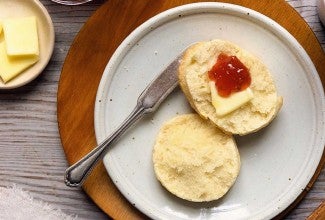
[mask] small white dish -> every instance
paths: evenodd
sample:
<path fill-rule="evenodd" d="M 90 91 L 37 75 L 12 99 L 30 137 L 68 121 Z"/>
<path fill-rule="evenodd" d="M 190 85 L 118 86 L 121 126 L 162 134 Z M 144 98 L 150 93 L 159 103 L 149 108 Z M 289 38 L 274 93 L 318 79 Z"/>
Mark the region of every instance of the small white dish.
<path fill-rule="evenodd" d="M 15 17 L 36 16 L 37 20 L 37 24 L 39 40 L 40 58 L 38 62 L 24 71 L 16 77 L 10 81 L 5 84 L 0 78 L 0 89 L 12 89 L 23 86 L 31 81 L 37 77 L 41 73 L 48 63 L 52 55 L 54 47 L 55 36 L 53 24 L 51 18 L 46 9 L 38 0 L 27 0 L 23 1 L 19 0 L 0 0 L 0 21 L 2 19 Z"/>
<path fill-rule="evenodd" d="M 64 5 L 79 5 L 87 3 L 93 0 L 51 0 L 54 2 Z"/>
<path fill-rule="evenodd" d="M 163 122 L 179 114 L 193 112 L 180 89 L 174 91 L 162 104 L 156 112 L 141 120 L 116 143 L 112 147 L 104 158 L 104 164 L 111 178 L 121 192 L 134 206 L 153 219 L 270 219 L 286 209 L 303 191 L 314 174 L 323 153 L 325 138 L 325 100 L 321 81 L 313 64 L 308 55 L 294 37 L 278 24 L 269 18 L 255 11 L 231 4 L 217 3 L 196 3 L 168 10 L 148 20 L 129 35 L 112 56 L 103 74 L 97 93 L 95 108 L 95 129 L 97 141 L 100 142 L 122 122 L 135 106 L 137 98 L 146 85 L 162 70 L 185 48 L 194 42 L 217 38 L 231 41 L 254 54 L 264 62 L 273 75 L 279 93 L 284 99 L 284 105 L 276 119 L 267 127 L 257 133 L 241 137 L 236 137 L 242 164 L 238 179 L 228 193 L 218 201 L 206 203 L 194 203 L 181 200 L 167 192 L 155 177 L 152 160 L 152 151 L 157 134 Z"/>

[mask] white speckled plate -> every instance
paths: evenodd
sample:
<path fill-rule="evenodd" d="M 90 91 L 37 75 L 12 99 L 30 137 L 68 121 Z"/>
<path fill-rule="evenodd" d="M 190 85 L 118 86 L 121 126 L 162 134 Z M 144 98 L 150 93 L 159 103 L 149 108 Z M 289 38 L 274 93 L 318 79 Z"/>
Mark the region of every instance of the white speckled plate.
<path fill-rule="evenodd" d="M 270 219 L 278 214 L 291 204 L 308 184 L 318 165 L 324 148 L 325 124 L 325 105 L 323 89 L 318 75 L 312 62 L 304 50 L 288 32 L 272 20 L 252 10 L 235 5 L 218 3 L 198 3 L 183 6 L 166 11 L 152 18 L 135 30 L 120 46 L 112 57 L 105 70 L 98 89 L 95 110 L 95 127 L 97 142 L 101 141 L 120 124 L 135 106 L 138 95 L 152 79 L 186 47 L 194 42 L 218 38 L 232 41 L 259 57 L 269 68 L 273 74 L 279 93 L 284 99 L 284 104 L 277 118 L 267 127 L 255 134 L 242 137 L 236 137 L 242 161 L 241 171 L 235 184 L 223 198 L 215 202 L 203 203 L 194 203 L 181 200 L 172 195 L 163 188 L 155 178 L 152 161 L 152 151 L 156 135 L 163 122 L 179 114 L 192 112 L 182 92 L 178 89 L 167 98 L 156 112 L 143 119 L 116 143 L 105 156 L 104 163 L 110 176 L 118 188 L 131 203 L 147 215 L 154 219 Z"/>
<path fill-rule="evenodd" d="M 19 17 L 32 16 L 36 16 L 37 20 L 38 35 L 39 39 L 40 57 L 39 61 L 24 71 L 19 75 L 10 81 L 5 84 L 0 78 L 0 89 L 11 89 L 19 87 L 24 85 L 28 83 L 37 77 L 41 73 L 48 63 L 51 57 L 54 47 L 55 35 L 52 21 L 45 7 L 37 0 L 0 0 L 0 20 L 7 18 Z M 3 32 L 0 37 L 0 40 L 3 40 Z"/>

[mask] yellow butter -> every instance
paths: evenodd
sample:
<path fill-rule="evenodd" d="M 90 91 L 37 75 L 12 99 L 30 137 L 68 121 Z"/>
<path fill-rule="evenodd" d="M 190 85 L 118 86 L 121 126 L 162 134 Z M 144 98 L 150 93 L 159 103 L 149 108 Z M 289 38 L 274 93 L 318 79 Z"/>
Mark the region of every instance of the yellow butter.
<path fill-rule="evenodd" d="M 210 80 L 209 84 L 211 92 L 211 96 L 212 104 L 215 107 L 217 116 L 223 116 L 237 109 L 248 102 L 253 98 L 253 94 L 252 89 L 248 88 L 242 91 L 231 94 L 230 96 L 226 98 L 219 96 L 215 84 L 215 82 L 211 81 Z"/>
<path fill-rule="evenodd" d="M 2 26 L 0 22 L 0 36 L 2 32 Z"/>
<path fill-rule="evenodd" d="M 37 28 L 36 17 L 32 16 L 31 17 L 15 18 L 5 19 L 2 23 L 4 34 L 6 46 L 7 56 L 24 56 L 28 55 L 39 56 L 39 46 Z"/>
<path fill-rule="evenodd" d="M 5 83 L 9 81 L 15 77 L 24 70 L 32 65 L 38 61 L 39 57 L 37 56 L 14 57 L 9 57 L 6 52 L 5 43 L 3 40 L 1 43 L 0 41 L 0 76 L 4 83 Z"/>

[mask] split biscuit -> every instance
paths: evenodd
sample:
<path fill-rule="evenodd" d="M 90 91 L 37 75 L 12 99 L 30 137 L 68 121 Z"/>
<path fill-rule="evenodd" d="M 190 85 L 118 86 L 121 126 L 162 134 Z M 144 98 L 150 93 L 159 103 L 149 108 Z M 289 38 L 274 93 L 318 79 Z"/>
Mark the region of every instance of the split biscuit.
<path fill-rule="evenodd" d="M 153 156 L 154 170 L 157 178 L 165 188 L 173 194 L 183 199 L 195 202 L 205 202 L 215 200 L 225 195 L 234 183 L 239 173 L 240 167 L 240 156 L 235 141 L 231 135 L 226 134 L 209 122 L 203 119 L 198 114 L 187 114 L 178 116 L 165 123 L 161 128 L 156 140 L 153 152 Z"/>
<path fill-rule="evenodd" d="M 266 126 L 274 119 L 282 105 L 283 99 L 277 95 L 276 88 L 270 72 L 264 64 L 256 57 L 232 43 L 225 41 L 216 39 L 211 41 L 203 42 L 199 42 L 193 45 L 186 50 L 181 61 L 178 74 L 180 86 L 193 109 L 203 118 L 209 120 L 226 133 L 244 135 L 257 131 Z M 251 83 L 250 87 L 253 92 L 254 96 L 249 102 L 230 113 L 221 117 L 216 115 L 215 109 L 212 104 L 209 84 L 208 71 L 215 65 L 218 55 L 222 53 L 231 56 L 236 56 L 249 70 L 251 77 Z"/>

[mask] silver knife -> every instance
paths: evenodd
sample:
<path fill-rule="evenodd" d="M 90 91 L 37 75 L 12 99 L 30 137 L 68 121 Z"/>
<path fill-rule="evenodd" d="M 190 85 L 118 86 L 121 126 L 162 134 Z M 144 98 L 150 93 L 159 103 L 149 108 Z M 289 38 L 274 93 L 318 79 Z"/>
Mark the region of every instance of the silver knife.
<path fill-rule="evenodd" d="M 81 186 L 86 178 L 93 169 L 99 160 L 101 160 L 113 142 L 115 142 L 129 127 L 146 114 L 150 113 L 155 111 L 164 99 L 175 89 L 178 84 L 178 78 L 177 73 L 179 64 L 182 54 L 181 54 L 164 70 L 145 88 L 138 98 L 137 103 L 134 109 L 121 125 L 109 136 L 101 143 L 85 156 L 77 162 L 68 168 L 65 173 L 65 182 L 67 186 L 74 187 Z"/>

